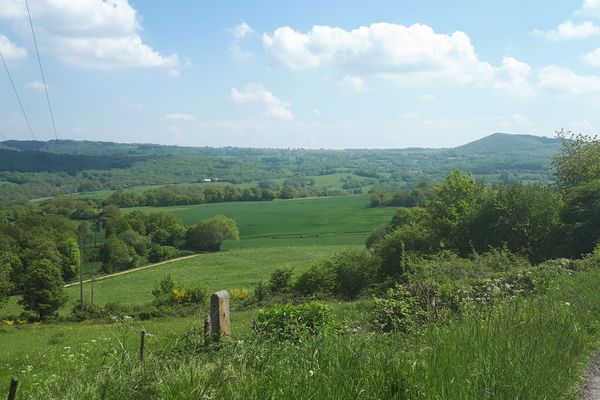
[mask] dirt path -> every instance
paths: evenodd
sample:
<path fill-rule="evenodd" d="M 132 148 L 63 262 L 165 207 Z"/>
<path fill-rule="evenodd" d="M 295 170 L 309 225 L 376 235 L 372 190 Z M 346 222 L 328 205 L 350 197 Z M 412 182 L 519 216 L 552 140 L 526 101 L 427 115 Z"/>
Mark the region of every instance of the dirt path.
<path fill-rule="evenodd" d="M 169 260 L 157 263 L 151 264 L 136 268 L 118 272 L 111 274 L 98 276 L 97 278 L 93 278 L 95 282 L 116 276 L 122 275 L 154 267 L 174 262 L 183 260 L 188 259 L 199 256 L 201 254 L 195 254 L 193 255 L 176 258 Z M 73 283 L 65 284 L 64 287 L 67 288 L 73 286 L 78 286 L 80 282 L 75 282 Z M 87 279 L 83 281 L 84 284 L 91 282 L 91 279 Z"/>
<path fill-rule="evenodd" d="M 588 368 L 586 380 L 582 390 L 582 400 L 600 400 L 600 352 L 597 352 L 595 355 L 589 368 Z"/>

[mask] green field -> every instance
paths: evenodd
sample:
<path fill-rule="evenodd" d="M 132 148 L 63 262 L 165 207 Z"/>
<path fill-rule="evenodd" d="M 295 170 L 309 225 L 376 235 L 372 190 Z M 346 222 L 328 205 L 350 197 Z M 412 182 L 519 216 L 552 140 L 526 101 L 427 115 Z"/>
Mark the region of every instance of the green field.
<path fill-rule="evenodd" d="M 305 177 L 308 179 L 313 179 L 314 183 L 313 187 L 322 190 L 342 190 L 343 183 L 340 179 L 349 177 L 361 181 L 368 179 L 351 173 L 339 172 L 333 174 L 310 176 Z M 133 192 L 140 193 L 161 188 L 165 186 L 182 187 L 204 187 L 213 185 L 218 186 L 233 185 L 241 189 L 254 187 L 259 183 L 255 181 L 238 184 L 233 184 L 229 182 L 203 182 L 181 183 L 166 185 L 162 184 L 158 185 L 144 185 L 132 187 L 122 190 L 125 192 Z M 87 198 L 98 200 L 104 200 L 110 197 L 116 190 L 105 189 L 107 190 L 94 191 L 76 194 L 78 197 Z M 280 185 L 284 184 L 285 178 L 272 179 L 272 181 Z M 373 185 L 367 185 L 362 188 L 364 193 L 370 189 Z M 36 200 L 43 200 L 44 198 Z"/>
<path fill-rule="evenodd" d="M 219 215 L 224 215 L 235 220 L 240 231 L 241 240 L 237 242 L 227 242 L 224 249 L 229 249 L 300 245 L 354 245 L 363 244 L 367 236 L 377 225 L 389 221 L 396 208 L 368 208 L 368 196 L 359 196 L 343 196 L 308 199 L 278 200 L 271 202 L 238 202 L 169 207 L 147 207 L 127 209 L 128 210 L 157 211 L 170 212 L 189 225 L 195 224 L 204 219 Z"/>
<path fill-rule="evenodd" d="M 233 218 L 239 227 L 241 240 L 224 242 L 224 251 L 218 253 L 202 254 L 193 259 L 176 262 L 96 282 L 94 286 L 94 304 L 113 302 L 125 304 L 140 304 L 150 300 L 153 283 L 169 273 L 184 286 L 204 285 L 211 289 L 253 288 L 257 282 L 267 278 L 273 269 L 279 266 L 290 266 L 299 271 L 317 259 L 328 256 L 345 247 L 363 245 L 365 238 L 377 225 L 389 221 L 395 208 L 367 208 L 368 196 L 342 196 L 324 198 L 283 200 L 268 202 L 236 202 L 174 207 L 138 208 L 144 211 L 164 211 L 173 213 L 187 224 L 194 224 L 201 220 L 220 214 Z M 75 286 L 67 289 L 70 301 L 62 308 L 61 313 L 69 312 L 79 297 L 79 288 Z M 21 313 L 21 308 L 17 303 L 17 297 L 13 297 L 7 306 L 1 310 L 2 315 L 15 315 Z M 84 287 L 86 299 L 90 298 L 90 287 L 88 283 Z"/>

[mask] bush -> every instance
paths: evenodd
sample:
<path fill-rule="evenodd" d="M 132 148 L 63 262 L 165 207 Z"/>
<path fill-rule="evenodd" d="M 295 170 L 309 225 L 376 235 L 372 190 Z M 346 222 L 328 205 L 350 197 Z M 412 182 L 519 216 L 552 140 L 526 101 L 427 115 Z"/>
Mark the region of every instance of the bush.
<path fill-rule="evenodd" d="M 314 264 L 307 270 L 300 275 L 294 285 L 294 290 L 301 295 L 306 296 L 317 296 L 315 295 L 328 296 L 333 292 L 335 285 L 335 276 L 333 271 L 320 263 Z"/>
<path fill-rule="evenodd" d="M 386 332 L 408 332 L 412 330 L 419 324 L 425 322 L 427 315 L 422 308 L 418 299 L 402 287 L 398 285 L 394 288 L 388 290 L 386 298 L 378 298 L 374 299 L 373 323 L 377 329 Z"/>
<path fill-rule="evenodd" d="M 346 298 L 357 298 L 365 288 L 372 282 L 377 270 L 377 260 L 368 251 L 351 249 L 339 252 L 332 256 L 321 260 L 323 267 L 333 272 L 334 278 L 334 284 L 332 291 L 334 295 Z"/>
<path fill-rule="evenodd" d="M 162 280 L 155 282 L 153 291 L 152 292 L 154 299 L 153 303 L 156 305 L 161 305 L 190 304 L 205 305 L 208 299 L 209 293 L 208 289 L 202 287 L 188 288 L 178 287 L 170 274 L 167 274 Z"/>
<path fill-rule="evenodd" d="M 167 260 L 173 258 L 177 257 L 179 255 L 179 251 L 175 247 L 169 246 L 152 245 L 148 254 L 148 258 L 150 262 L 159 262 Z"/>
<path fill-rule="evenodd" d="M 268 284 L 268 288 L 271 293 L 278 293 L 286 291 L 290 289 L 292 285 L 293 269 L 289 268 L 280 267 L 275 269 L 271 274 Z"/>
<path fill-rule="evenodd" d="M 260 312 L 256 320 L 255 329 L 257 333 L 266 338 L 279 341 L 286 340 L 295 341 L 299 341 L 309 336 L 322 335 L 330 332 L 333 326 L 332 314 L 330 308 L 323 304 L 315 302 L 309 302 L 298 306 L 288 305 L 284 305 Z"/>

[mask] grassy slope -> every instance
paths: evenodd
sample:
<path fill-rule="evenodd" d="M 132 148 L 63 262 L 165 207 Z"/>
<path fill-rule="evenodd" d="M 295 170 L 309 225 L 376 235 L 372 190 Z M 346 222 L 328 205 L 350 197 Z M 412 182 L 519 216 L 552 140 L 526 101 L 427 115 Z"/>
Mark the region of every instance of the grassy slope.
<path fill-rule="evenodd" d="M 94 299 L 96 304 L 104 304 L 108 302 L 119 302 L 125 304 L 139 304 L 150 300 L 153 283 L 169 273 L 184 286 L 205 285 L 212 289 L 252 288 L 259 280 L 266 278 L 276 266 L 288 265 L 300 270 L 319 258 L 327 256 L 344 247 L 363 244 L 367 234 L 376 226 L 389 220 L 395 208 L 367 208 L 367 196 L 343 196 L 327 198 L 288 200 L 271 202 L 248 202 L 211 204 L 192 206 L 152 208 L 144 207 L 144 212 L 154 210 L 172 212 L 189 224 L 220 214 L 224 214 L 236 220 L 241 231 L 241 241 L 226 242 L 222 253 L 204 254 L 195 258 L 96 282 L 94 286 Z M 8 305 L 1 310 L 2 315 L 16 315 L 22 310 L 17 304 L 17 298 L 13 297 Z M 62 310 L 68 312 L 79 297 L 79 287 L 68 288 L 69 302 Z M 89 298 L 89 285 L 85 284 L 85 297 Z"/>
<path fill-rule="evenodd" d="M 130 323 L 126 325 L 68 324 L 4 328 L 1 334 L 5 350 L 0 355 L 0 383 L 4 386 L 11 374 L 17 374 L 23 382 L 22 398 L 99 398 L 100 387 L 112 393 L 111 398 L 167 398 L 190 399 L 202 397 L 201 392 L 213 398 L 244 399 L 273 398 L 371 399 L 386 398 L 409 399 L 576 399 L 586 365 L 600 338 L 598 323 L 600 312 L 597 289 L 600 284 L 600 269 L 560 279 L 548 295 L 500 305 L 490 312 L 479 314 L 467 314 L 444 325 L 430 326 L 417 336 L 350 334 L 292 345 L 254 342 L 247 324 L 256 312 L 233 313 L 232 320 L 236 341 L 220 351 L 175 357 L 160 354 L 159 350 L 191 326 L 200 326 L 200 318 L 170 319 Z M 338 322 L 366 320 L 368 309 L 365 302 L 333 304 Z M 136 361 L 137 334 L 142 327 L 153 334 L 148 341 L 149 354 L 145 366 Z M 113 368 L 103 370 L 103 360 Z"/>

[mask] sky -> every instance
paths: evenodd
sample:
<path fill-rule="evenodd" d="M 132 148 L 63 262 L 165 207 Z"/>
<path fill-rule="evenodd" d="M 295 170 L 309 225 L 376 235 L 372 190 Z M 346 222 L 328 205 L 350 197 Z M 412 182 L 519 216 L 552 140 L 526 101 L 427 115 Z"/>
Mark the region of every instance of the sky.
<path fill-rule="evenodd" d="M 347 0 L 316 1 L 94 0 L 28 0 L 56 128 L 54 133 L 28 17 L 25 0 L 0 0 L 0 48 L 31 126 L 30 132 L 5 70 L 0 64 L 0 131 L 6 139 L 66 139 L 186 145 L 297 148 L 388 148 L 457 146 L 496 132 L 523 133 L 552 137 L 560 129 L 587 134 L 600 134 L 600 0 L 409 1 Z"/>

